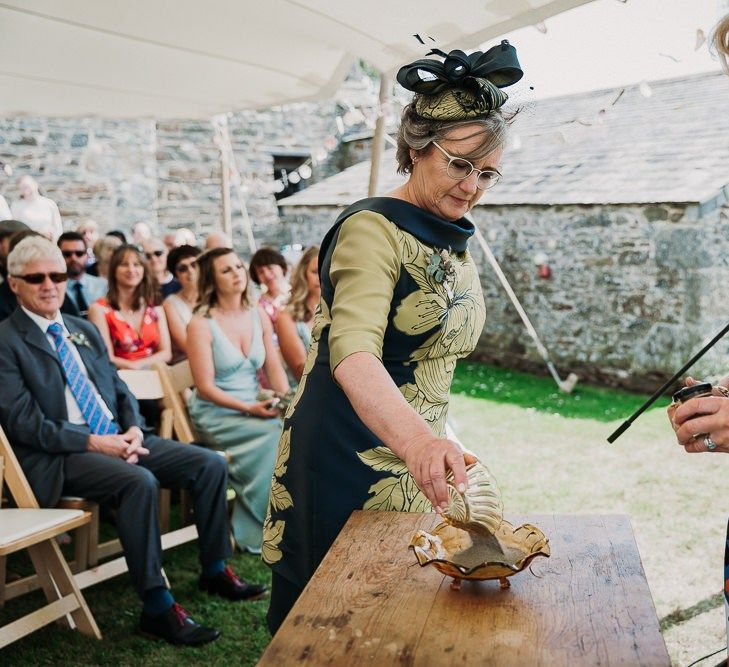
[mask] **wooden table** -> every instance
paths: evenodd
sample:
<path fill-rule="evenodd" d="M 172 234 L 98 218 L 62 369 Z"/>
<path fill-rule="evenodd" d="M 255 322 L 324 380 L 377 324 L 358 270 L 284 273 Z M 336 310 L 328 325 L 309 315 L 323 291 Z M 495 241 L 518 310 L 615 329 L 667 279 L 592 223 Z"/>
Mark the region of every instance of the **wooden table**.
<path fill-rule="evenodd" d="M 616 515 L 507 516 L 515 526 L 528 521 L 540 527 L 550 540 L 551 558 L 535 558 L 530 569 L 510 577 L 511 589 L 501 590 L 497 581 L 464 582 L 460 591 L 450 590 L 450 581 L 431 566 L 420 568 L 407 545 L 417 529 L 430 530 L 439 520 L 432 514 L 355 511 L 264 654 L 258 665 L 322 664 L 345 665 L 549 665 L 631 665 L 654 666 L 670 664 L 628 516 Z"/>

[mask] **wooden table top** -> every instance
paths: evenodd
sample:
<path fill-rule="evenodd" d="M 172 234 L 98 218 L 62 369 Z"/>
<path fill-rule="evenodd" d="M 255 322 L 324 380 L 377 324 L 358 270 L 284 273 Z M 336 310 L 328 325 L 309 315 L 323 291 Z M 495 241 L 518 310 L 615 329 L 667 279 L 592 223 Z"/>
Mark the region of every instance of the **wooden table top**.
<path fill-rule="evenodd" d="M 464 582 L 460 591 L 452 591 L 450 581 L 431 566 L 420 567 L 407 544 L 418 529 L 431 530 L 440 520 L 433 514 L 355 511 L 260 660 L 259 665 L 313 664 L 353 665 L 632 665 L 669 666 L 669 659 L 628 517 L 623 515 L 581 515 L 506 516 L 516 526 L 527 521 L 539 527 L 550 540 L 551 558 L 536 558 L 529 569 L 509 578 L 512 588 L 501 590 L 498 581 Z"/>

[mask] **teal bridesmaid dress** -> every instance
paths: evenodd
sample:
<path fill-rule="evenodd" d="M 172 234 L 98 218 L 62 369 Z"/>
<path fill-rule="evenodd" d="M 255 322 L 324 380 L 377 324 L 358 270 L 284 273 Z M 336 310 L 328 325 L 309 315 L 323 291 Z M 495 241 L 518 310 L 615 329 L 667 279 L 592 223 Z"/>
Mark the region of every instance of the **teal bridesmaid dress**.
<path fill-rule="evenodd" d="M 235 410 L 223 407 L 204 399 L 194 390 L 188 404 L 190 416 L 201 439 L 207 444 L 226 453 L 229 458 L 229 482 L 236 494 L 232 518 L 232 527 L 236 543 L 240 549 L 255 553 L 261 552 L 263 522 L 266 515 L 270 486 L 282 424 L 280 418 L 264 419 L 246 416 Z M 208 319 L 211 334 L 216 386 L 245 403 L 256 403 L 259 388 L 256 372 L 264 363 L 265 351 L 258 309 L 252 309 L 253 335 L 252 343 L 247 358 L 228 338 L 213 318 Z"/>

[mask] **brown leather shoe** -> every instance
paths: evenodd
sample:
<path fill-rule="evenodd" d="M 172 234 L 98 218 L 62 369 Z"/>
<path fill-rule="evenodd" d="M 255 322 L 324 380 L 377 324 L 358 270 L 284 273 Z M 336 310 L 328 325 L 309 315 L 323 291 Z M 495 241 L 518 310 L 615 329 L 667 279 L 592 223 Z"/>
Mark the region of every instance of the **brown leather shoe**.
<path fill-rule="evenodd" d="M 227 566 L 223 571 L 211 578 L 206 578 L 200 577 L 199 584 L 199 588 L 206 591 L 211 594 L 215 594 L 226 599 L 235 601 L 246 600 L 256 600 L 266 596 L 268 589 L 267 585 L 250 584 L 241 579 L 236 576 L 231 567 Z"/>
<path fill-rule="evenodd" d="M 140 633 L 151 638 L 164 640 L 171 644 L 177 645 L 196 646 L 205 644 L 215 640 L 220 636 L 220 632 L 216 629 L 203 626 L 194 621 L 181 605 L 175 602 L 171 608 L 159 615 L 151 616 L 142 611 L 139 627 Z"/>

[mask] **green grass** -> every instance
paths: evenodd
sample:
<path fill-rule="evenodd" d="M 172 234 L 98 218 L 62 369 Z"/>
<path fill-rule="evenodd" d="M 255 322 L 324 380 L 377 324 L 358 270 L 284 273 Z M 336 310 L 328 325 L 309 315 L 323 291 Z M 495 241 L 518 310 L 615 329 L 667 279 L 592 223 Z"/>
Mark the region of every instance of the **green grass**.
<path fill-rule="evenodd" d="M 232 603 L 199 591 L 197 585 L 199 570 L 197 558 L 197 543 L 190 543 L 165 552 L 164 565 L 175 596 L 198 622 L 217 627 L 223 633 L 220 639 L 203 647 L 193 648 L 174 647 L 162 642 L 151 641 L 135 634 L 141 606 L 126 574 L 86 590 L 84 594 L 103 635 L 101 642 L 52 625 L 30 635 L 0 651 L 0 663 L 4 667 L 34 665 L 209 665 L 254 665 L 270 640 L 265 621 L 268 600 Z M 270 582 L 270 571 L 257 556 L 236 554 L 230 563 L 239 575 L 253 582 Z M 0 626 L 40 606 L 43 598 L 39 591 L 10 601 L 0 613 Z M 7 568 L 13 570 L 12 561 Z"/>
<path fill-rule="evenodd" d="M 567 394 L 559 390 L 551 377 L 540 377 L 517 371 L 493 367 L 474 362 L 461 362 L 457 367 L 452 387 L 453 393 L 533 409 L 537 411 L 561 415 L 562 417 L 582 419 L 586 418 L 607 422 L 618 419 L 626 420 L 649 396 L 629 392 L 578 383 L 572 393 Z M 669 399 L 663 396 L 652 406 L 663 408 L 669 404 Z"/>

